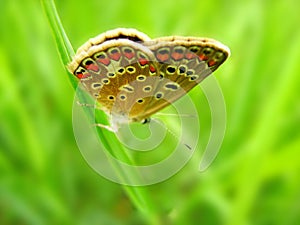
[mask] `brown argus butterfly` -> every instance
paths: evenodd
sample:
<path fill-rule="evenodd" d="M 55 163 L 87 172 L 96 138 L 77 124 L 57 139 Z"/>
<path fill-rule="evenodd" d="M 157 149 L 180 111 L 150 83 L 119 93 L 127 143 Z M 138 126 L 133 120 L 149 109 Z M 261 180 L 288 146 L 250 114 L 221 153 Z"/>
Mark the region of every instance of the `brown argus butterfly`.
<path fill-rule="evenodd" d="M 85 89 L 88 92 L 101 104 L 100 109 L 111 117 L 111 125 L 107 126 L 99 124 L 99 126 L 104 127 L 114 132 L 118 130 L 120 124 L 134 122 L 140 122 L 145 123 L 149 121 L 150 116 L 167 106 L 179 98 L 183 96 L 210 74 L 214 71 L 226 60 L 230 53 L 229 48 L 219 42 L 212 39 L 204 38 L 174 36 L 151 39 L 146 35 L 134 29 L 119 28 L 114 30 L 108 31 L 88 41 L 82 46 L 78 50 L 72 61 L 68 66 L 70 72 L 79 78 Z"/>

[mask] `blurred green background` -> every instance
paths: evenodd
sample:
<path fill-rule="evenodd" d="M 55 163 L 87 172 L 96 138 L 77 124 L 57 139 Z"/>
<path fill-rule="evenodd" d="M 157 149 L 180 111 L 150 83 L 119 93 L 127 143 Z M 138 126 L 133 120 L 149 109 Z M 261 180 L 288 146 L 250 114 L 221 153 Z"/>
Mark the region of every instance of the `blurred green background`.
<path fill-rule="evenodd" d="M 156 222 L 136 208 L 122 186 L 104 179 L 91 169 L 82 157 L 74 139 L 72 127 L 72 106 L 74 93 L 62 64 L 47 19 L 38 0 L 10 1 L 1 0 L 0 5 L 0 66 L 1 70 L 0 93 L 0 224 L 95 224 L 124 225 L 163 224 L 286 225 L 300 223 L 300 67 L 300 3 L 296 0 L 245 0 L 212 1 L 180 0 L 125 1 L 119 0 L 57 1 L 57 6 L 62 22 L 73 45 L 76 49 L 89 38 L 107 30 L 119 27 L 133 27 L 153 37 L 168 35 L 187 35 L 212 37 L 230 46 L 232 56 L 215 74 L 222 88 L 227 108 L 227 128 L 224 141 L 217 158 L 205 172 L 199 173 L 198 168 L 201 152 L 197 151 L 190 162 L 175 176 L 160 184 L 133 189 L 145 194 L 153 205 Z M 204 120 L 211 117 L 206 104 L 201 115 L 201 133 L 204 139 L 209 137 L 210 124 Z M 205 103 L 205 98 L 192 91 L 193 100 Z"/>

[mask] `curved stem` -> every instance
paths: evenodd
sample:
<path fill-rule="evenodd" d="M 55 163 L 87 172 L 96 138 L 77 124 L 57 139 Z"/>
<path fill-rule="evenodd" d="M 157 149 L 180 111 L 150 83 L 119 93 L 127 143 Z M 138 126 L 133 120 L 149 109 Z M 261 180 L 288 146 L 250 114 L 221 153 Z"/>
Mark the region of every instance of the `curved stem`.
<path fill-rule="evenodd" d="M 72 59 L 74 55 L 74 51 L 72 46 L 65 32 L 62 24 L 59 17 L 55 4 L 53 0 L 40 0 L 43 7 L 48 20 L 56 42 L 60 57 L 64 65 L 67 65 Z M 143 187 L 123 186 L 128 196 L 137 209 L 147 218 L 149 224 L 158 225 L 160 224 L 155 208 L 147 190 Z M 102 142 L 107 148 L 110 153 L 115 154 L 109 144 L 109 140 L 107 140 L 102 132 L 101 128 L 97 129 L 98 135 Z M 78 81 L 73 75 L 68 72 L 68 76 L 71 83 L 76 92 L 78 85 Z M 83 107 L 85 112 L 89 118 L 92 123 L 95 122 L 95 118 L 91 116 L 93 113 L 91 107 Z M 116 153 L 118 157 L 125 160 L 130 161 L 130 156 L 125 153 L 127 152 L 121 150 Z M 77 96 L 80 102 L 86 102 L 86 95 L 80 91 L 77 91 Z M 116 169 L 121 179 L 123 175 L 124 180 L 129 180 L 128 175 L 124 174 L 117 166 Z M 120 143 L 120 149 L 124 148 Z"/>

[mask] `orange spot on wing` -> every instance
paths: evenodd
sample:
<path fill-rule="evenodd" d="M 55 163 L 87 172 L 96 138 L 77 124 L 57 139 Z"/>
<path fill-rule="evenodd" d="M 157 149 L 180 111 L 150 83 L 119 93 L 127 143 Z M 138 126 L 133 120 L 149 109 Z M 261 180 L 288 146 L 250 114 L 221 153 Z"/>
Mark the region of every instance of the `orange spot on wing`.
<path fill-rule="evenodd" d="M 158 53 L 156 56 L 159 61 L 162 62 L 167 61 L 169 58 L 169 54 L 162 54 Z"/>
<path fill-rule="evenodd" d="M 118 51 L 117 53 L 113 53 L 109 55 L 111 59 L 116 60 L 114 61 L 118 61 L 120 59 L 121 55 Z"/>
<path fill-rule="evenodd" d="M 183 58 L 184 56 L 184 54 L 182 53 L 173 52 L 171 55 L 171 57 L 175 60 L 179 60 Z"/>
<path fill-rule="evenodd" d="M 152 73 L 156 72 L 156 70 L 154 66 L 152 65 L 150 65 L 149 69 L 151 73 L 152 71 Z"/>
<path fill-rule="evenodd" d="M 107 66 L 108 65 L 110 64 L 110 59 L 106 58 L 102 59 L 98 59 L 97 61 Z"/>
<path fill-rule="evenodd" d="M 188 59 L 192 59 L 197 57 L 197 55 L 191 52 L 187 52 L 189 53 L 186 53 L 185 57 Z"/>
<path fill-rule="evenodd" d="M 200 55 L 199 56 L 200 60 L 203 61 L 207 60 L 208 58 L 206 55 L 202 54 Z"/>
<path fill-rule="evenodd" d="M 77 75 L 76 73 L 76 77 L 80 79 L 84 76 L 83 75 L 82 73 L 78 73 Z"/>
<path fill-rule="evenodd" d="M 140 65 L 143 66 L 147 64 L 148 64 L 148 60 L 144 59 L 145 58 L 140 58 L 139 61 Z"/>
<path fill-rule="evenodd" d="M 100 70 L 99 69 L 98 65 L 94 64 L 89 64 L 91 65 L 87 65 L 86 68 L 86 69 L 91 70 L 96 72 Z"/>
<path fill-rule="evenodd" d="M 77 78 L 82 79 L 90 77 L 91 75 L 90 73 L 86 73 L 82 74 L 84 73 L 80 73 L 76 74 L 76 76 Z"/>
<path fill-rule="evenodd" d="M 130 53 L 125 52 L 124 54 L 126 58 L 131 59 L 136 55 L 132 52 L 128 52 Z"/>
<path fill-rule="evenodd" d="M 208 63 L 209 68 L 210 67 L 215 65 L 216 63 L 216 61 L 212 60 L 211 59 Z"/>

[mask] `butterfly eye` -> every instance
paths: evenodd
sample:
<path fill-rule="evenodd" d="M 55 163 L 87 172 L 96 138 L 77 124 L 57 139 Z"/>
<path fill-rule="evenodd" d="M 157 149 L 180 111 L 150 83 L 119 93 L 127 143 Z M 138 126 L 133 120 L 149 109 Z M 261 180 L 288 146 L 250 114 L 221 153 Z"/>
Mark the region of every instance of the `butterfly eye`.
<path fill-rule="evenodd" d="M 144 124 L 150 123 L 151 119 L 150 118 L 146 118 L 142 120 L 141 123 Z"/>

